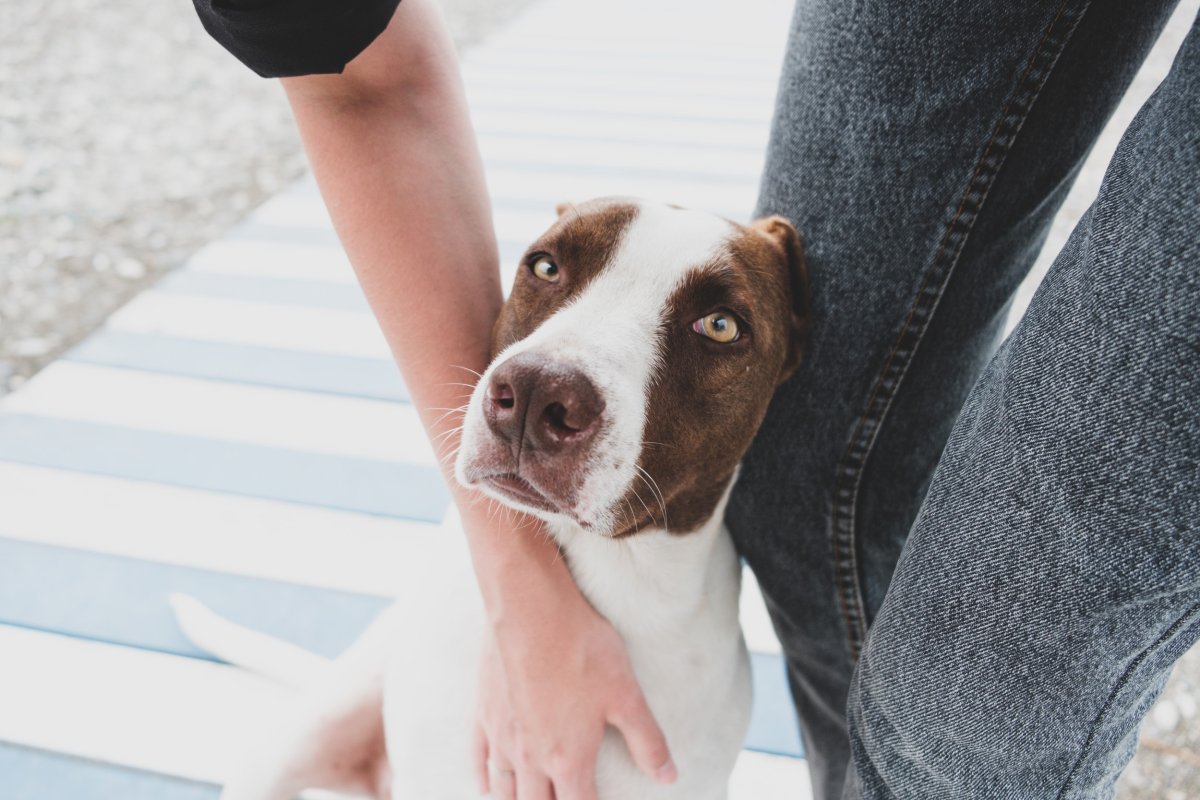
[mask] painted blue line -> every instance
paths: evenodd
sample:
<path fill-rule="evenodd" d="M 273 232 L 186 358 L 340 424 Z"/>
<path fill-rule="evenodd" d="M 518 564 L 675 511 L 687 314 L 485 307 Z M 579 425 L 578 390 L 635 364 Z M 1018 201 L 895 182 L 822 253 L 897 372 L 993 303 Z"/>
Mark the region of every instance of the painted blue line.
<path fill-rule="evenodd" d="M 436 468 L 287 450 L 270 447 L 23 414 L 0 414 L 0 460 L 331 508 L 355 512 L 436 522 L 441 520 L 451 499 Z"/>
<path fill-rule="evenodd" d="M 305 307 L 370 313 L 370 309 L 358 285 L 245 275 L 231 275 L 181 269 L 166 276 L 154 286 L 157 291 L 175 294 L 189 294 L 215 298 L 295 305 Z"/>
<path fill-rule="evenodd" d="M 793 703 L 787 682 L 785 661 L 781 656 L 773 654 L 751 653 L 754 685 L 754 700 L 752 716 L 745 744 L 746 749 L 792 757 L 803 757 L 804 753 Z"/>
<path fill-rule="evenodd" d="M 152 800 L 216 800 L 220 790 L 214 786 L 144 771 L 129 769 L 35 749 L 0 743 L 0 798 L 7 800 Z"/>
<path fill-rule="evenodd" d="M 0 538 L 0 622 L 84 639 L 195 658 L 213 659 L 190 642 L 178 628 L 166 598 L 173 591 L 195 596 L 218 613 L 251 628 L 291 642 L 326 657 L 335 657 L 350 645 L 375 616 L 392 602 L 387 598 L 307 586 L 50 545 Z M 173 536 L 170 530 L 161 532 L 164 537 Z"/>
<path fill-rule="evenodd" d="M 398 402 L 408 402 L 410 398 L 394 364 L 390 360 L 325 354 L 112 330 L 101 330 L 66 353 L 63 358 L 68 361 L 206 379 Z"/>

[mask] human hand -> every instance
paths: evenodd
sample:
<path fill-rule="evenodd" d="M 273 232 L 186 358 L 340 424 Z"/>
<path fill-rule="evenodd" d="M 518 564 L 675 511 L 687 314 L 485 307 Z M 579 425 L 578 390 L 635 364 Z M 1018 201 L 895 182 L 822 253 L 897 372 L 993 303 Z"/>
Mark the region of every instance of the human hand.
<path fill-rule="evenodd" d="M 651 779 L 671 784 L 677 775 L 664 735 L 652 715 L 631 668 L 622 638 L 605 618 L 599 615 L 572 584 L 567 597 L 553 597 L 528 619 L 496 625 L 487 637 L 481 660 L 475 736 L 475 767 L 481 793 L 505 800 L 596 800 L 595 770 L 597 754 L 607 724 L 619 730 L 634 761 Z"/>

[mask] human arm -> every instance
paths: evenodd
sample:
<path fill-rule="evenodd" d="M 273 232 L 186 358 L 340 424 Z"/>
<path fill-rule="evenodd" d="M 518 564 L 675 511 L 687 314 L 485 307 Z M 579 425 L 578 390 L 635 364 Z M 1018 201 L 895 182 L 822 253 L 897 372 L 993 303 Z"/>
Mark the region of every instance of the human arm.
<path fill-rule="evenodd" d="M 404 0 L 388 28 L 340 74 L 285 78 L 283 82 L 326 205 L 430 436 L 446 454 L 456 449 L 458 415 L 444 411 L 460 406 L 489 356 L 490 330 L 501 302 L 494 235 L 481 164 L 467 114 L 451 44 L 428 0 Z M 455 483 L 449 462 L 442 466 L 463 519 L 494 642 L 481 666 L 485 738 L 496 761 L 515 763 L 521 800 L 543 800 L 556 794 L 558 800 L 595 797 L 592 770 L 605 723 L 616 725 L 625 734 L 636 762 L 654 776 L 669 762 L 666 744 L 633 677 L 619 636 L 580 594 L 552 541 L 532 518 L 492 514 L 487 503 Z M 661 777 L 673 778 L 672 766 Z"/>

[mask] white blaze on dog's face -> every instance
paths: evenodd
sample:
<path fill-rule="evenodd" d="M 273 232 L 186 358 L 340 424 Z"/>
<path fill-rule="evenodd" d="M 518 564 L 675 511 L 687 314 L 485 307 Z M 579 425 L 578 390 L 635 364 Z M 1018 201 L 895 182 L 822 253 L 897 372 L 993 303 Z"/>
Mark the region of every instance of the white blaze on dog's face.
<path fill-rule="evenodd" d="M 604 199 L 562 209 L 558 220 L 527 252 L 494 332 L 494 360 L 476 387 L 468 406 L 456 468 L 457 479 L 512 506 L 550 520 L 565 518 L 600 535 L 624 536 L 652 526 L 685 533 L 708 519 L 765 414 L 773 390 L 797 366 L 806 319 L 802 248 L 793 228 L 779 217 L 745 227 L 706 213 L 621 199 Z"/>

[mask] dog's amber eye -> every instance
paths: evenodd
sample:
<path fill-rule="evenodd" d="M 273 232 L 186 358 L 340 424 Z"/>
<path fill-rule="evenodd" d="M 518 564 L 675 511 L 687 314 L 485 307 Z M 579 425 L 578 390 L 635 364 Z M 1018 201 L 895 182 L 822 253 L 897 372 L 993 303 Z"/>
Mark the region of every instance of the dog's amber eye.
<path fill-rule="evenodd" d="M 540 256 L 532 263 L 531 268 L 534 275 L 540 279 L 549 282 L 557 282 L 559 279 L 560 271 L 557 265 L 546 256 Z"/>
<path fill-rule="evenodd" d="M 739 339 L 740 331 L 736 320 L 729 312 L 717 311 L 696 320 L 692 325 L 692 330 L 719 343 L 730 343 Z"/>

